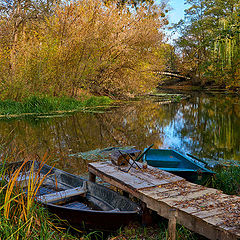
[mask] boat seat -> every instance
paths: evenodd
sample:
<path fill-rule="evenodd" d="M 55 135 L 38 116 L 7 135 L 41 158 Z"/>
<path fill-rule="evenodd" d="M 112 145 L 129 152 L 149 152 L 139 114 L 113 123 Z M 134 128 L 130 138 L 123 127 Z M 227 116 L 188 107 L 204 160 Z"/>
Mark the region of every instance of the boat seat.
<path fill-rule="evenodd" d="M 156 167 L 175 167 L 179 166 L 179 165 L 181 162 L 181 160 L 175 158 L 173 159 L 170 158 L 166 159 L 149 159 L 147 160 L 148 164 Z"/>
<path fill-rule="evenodd" d="M 55 202 L 61 200 L 63 200 L 70 197 L 81 195 L 85 194 L 87 191 L 85 187 L 75 187 L 77 188 L 67 189 L 68 190 L 52 193 L 51 193 L 39 196 L 35 199 L 44 203 L 48 203 Z"/>

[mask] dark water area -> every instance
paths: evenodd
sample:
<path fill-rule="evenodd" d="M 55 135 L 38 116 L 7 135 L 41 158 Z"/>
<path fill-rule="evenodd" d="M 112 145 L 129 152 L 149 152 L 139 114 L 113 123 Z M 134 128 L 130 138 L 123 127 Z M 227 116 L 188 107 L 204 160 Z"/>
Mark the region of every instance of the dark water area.
<path fill-rule="evenodd" d="M 84 152 L 100 148 L 100 149 L 112 146 L 134 146 L 142 150 L 149 145 L 154 144 L 154 148 L 170 148 L 178 150 L 183 153 L 191 153 L 201 158 L 214 160 L 224 162 L 228 160 L 240 161 L 240 99 L 238 95 L 220 94 L 215 95 L 199 94 L 194 94 L 190 99 L 184 100 L 178 103 L 162 104 L 151 99 L 122 104 L 120 107 L 112 108 L 104 113 L 86 113 L 80 112 L 63 117 L 49 118 L 37 118 L 2 120 L 0 122 L 0 136 L 2 141 L 9 138 L 9 133 L 13 138 L 12 142 L 21 150 L 31 153 L 35 153 L 42 157 L 46 151 L 51 159 L 58 159 L 56 166 L 60 168 L 73 173 L 82 175 L 86 174 L 88 160 L 77 157 L 70 157 L 69 154 Z"/>

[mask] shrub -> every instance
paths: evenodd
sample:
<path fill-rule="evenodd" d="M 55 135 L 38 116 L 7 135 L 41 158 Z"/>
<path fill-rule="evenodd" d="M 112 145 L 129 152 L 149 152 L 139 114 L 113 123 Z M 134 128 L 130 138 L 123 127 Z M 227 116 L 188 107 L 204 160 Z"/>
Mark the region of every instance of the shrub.
<path fill-rule="evenodd" d="M 240 167 L 238 166 L 230 166 L 228 167 L 224 167 L 220 170 L 219 170 L 213 178 L 213 187 L 221 190 L 225 193 L 227 194 L 231 194 L 240 195 Z"/>

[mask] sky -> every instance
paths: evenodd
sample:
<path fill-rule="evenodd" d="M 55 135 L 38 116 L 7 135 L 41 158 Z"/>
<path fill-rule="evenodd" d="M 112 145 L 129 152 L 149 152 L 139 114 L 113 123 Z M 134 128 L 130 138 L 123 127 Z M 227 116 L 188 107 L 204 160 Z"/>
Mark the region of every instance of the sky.
<path fill-rule="evenodd" d="M 185 9 L 188 7 L 184 4 L 185 0 L 169 0 L 169 4 L 172 10 L 170 11 L 169 15 L 169 19 L 170 25 L 176 23 L 183 18 L 184 18 L 184 9 Z M 178 36 L 177 32 L 175 35 L 171 34 L 171 31 L 168 30 L 166 31 L 168 36 L 171 35 L 171 39 L 170 37 L 169 41 L 171 44 L 175 38 L 176 39 Z M 159 0 L 155 1 L 158 2 L 158 1 Z"/>
<path fill-rule="evenodd" d="M 170 0 L 169 3 L 170 7 L 171 5 L 172 10 L 169 15 L 169 19 L 171 23 L 176 23 L 181 19 L 184 17 L 184 10 L 186 7 L 185 3 L 184 5 L 184 0 Z"/>

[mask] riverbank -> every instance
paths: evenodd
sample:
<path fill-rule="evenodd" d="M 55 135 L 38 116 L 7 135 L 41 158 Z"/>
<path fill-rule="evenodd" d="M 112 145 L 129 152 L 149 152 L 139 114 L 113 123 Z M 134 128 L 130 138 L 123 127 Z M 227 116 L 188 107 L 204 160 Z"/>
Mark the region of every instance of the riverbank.
<path fill-rule="evenodd" d="M 52 152 L 55 159 L 57 158 L 61 159 L 59 165 L 63 169 L 80 175 L 83 171 L 82 169 L 88 161 L 75 158 L 70 158 L 67 154 L 103 147 L 115 146 L 117 141 L 122 144 L 135 145 L 141 150 L 147 145 L 154 143 L 161 145 L 161 139 L 170 140 L 172 141 L 167 143 L 173 148 L 177 148 L 178 138 L 166 134 L 162 134 L 164 130 L 164 126 L 174 126 L 178 133 L 179 139 L 193 139 L 188 143 L 192 145 L 188 148 L 185 142 L 181 146 L 185 146 L 186 151 L 193 153 L 200 157 L 212 158 L 217 160 L 222 158 L 238 160 L 239 132 L 239 101 L 221 94 L 213 98 L 209 98 L 198 96 L 198 98 L 184 101 L 180 104 L 172 104 L 160 105 L 151 101 L 141 103 L 136 101 L 137 106 L 134 107 L 132 101 L 125 107 L 112 109 L 112 111 L 104 114 L 86 114 L 78 113 L 74 116 L 43 121 L 34 121 L 34 123 L 23 120 L 15 120 L 7 122 L 2 121 L 1 130 L 1 134 L 2 138 L 13 131 L 14 135 L 14 140 L 18 146 L 24 146 L 20 149 L 28 149 L 33 146 L 35 153 L 45 152 L 44 145 Z M 139 240 L 143 238 L 155 240 L 154 236 L 158 236 L 156 232 L 167 231 L 167 228 L 160 229 L 157 222 L 154 226 L 154 230 L 151 228 L 134 225 L 123 228 L 117 233 L 113 233 L 109 239 L 136 239 L 136 234 Z M 84 239 L 90 239 L 95 234 L 91 233 L 80 236 Z M 55 153 L 63 151 L 68 156 L 64 158 Z M 231 179 L 223 184 L 228 190 Z M 178 124 L 180 119 L 184 120 L 183 124 L 179 126 Z M 229 175 L 232 179 L 237 180 L 229 171 Z M 107 239 L 101 237 L 102 233 L 95 233 L 100 235 L 98 239 Z M 188 239 L 193 239 L 192 234 Z M 224 156 L 220 154 L 225 151 Z M 59 143 L 60 148 L 55 142 Z M 240 176 L 239 173 L 234 176 Z M 202 127 L 205 122 L 204 129 Z"/>
<path fill-rule="evenodd" d="M 171 80 L 167 79 L 162 81 L 157 88 L 159 90 L 167 91 L 184 92 L 189 92 L 194 91 L 198 92 L 203 91 L 207 92 L 220 93 L 233 93 L 240 94 L 240 87 L 235 87 L 227 88 L 226 86 L 222 85 L 218 85 L 213 82 L 207 82 L 204 84 L 199 83 L 201 82 L 195 82 L 192 80 L 185 80 L 175 79 Z"/>
<path fill-rule="evenodd" d="M 83 97 L 79 100 L 73 98 L 65 97 L 57 98 L 59 97 L 35 96 L 30 96 L 30 97 L 20 102 L 9 100 L 0 101 L 0 118 L 13 118 L 26 116 L 41 115 L 56 115 L 69 113 L 77 111 L 86 110 L 90 111 L 95 109 L 109 106 L 112 102 L 110 98 L 102 96 L 100 97 L 93 96 L 87 97 Z"/>
<path fill-rule="evenodd" d="M 150 93 L 142 95 L 137 97 L 131 96 L 128 101 L 121 100 L 119 101 L 110 99 L 109 97 L 103 96 L 93 96 L 83 97 L 79 100 L 74 98 L 64 97 L 51 97 L 31 96 L 28 98 L 24 99 L 20 102 L 12 100 L 6 100 L 0 101 L 0 118 L 8 118 L 6 119 L 15 118 L 29 117 L 33 116 L 39 118 L 50 118 L 59 117 L 79 111 L 97 113 L 101 113 L 106 109 L 104 108 L 113 107 L 112 102 L 118 102 L 119 104 L 133 101 L 137 101 L 143 99 L 150 99 L 155 102 L 163 104 L 167 104 L 181 101 L 181 100 L 189 98 L 191 96 L 184 94 L 169 94 L 159 93 L 154 91 Z"/>
<path fill-rule="evenodd" d="M 43 206 L 34 201 L 35 195 L 38 190 L 40 182 L 33 177 L 34 175 L 29 175 L 30 178 L 27 191 L 32 193 L 26 197 L 23 189 L 18 185 L 17 180 L 20 175 L 20 170 L 24 165 L 24 164 L 14 172 L 9 174 L 6 166 L 8 161 L 12 160 L 10 155 L 2 153 L 3 157 L 3 163 L 0 167 L 0 175 L 1 179 L 10 179 L 10 181 L 0 181 L 0 197 L 1 201 L 0 206 L 0 222 L 1 220 L 0 234 L 3 239 L 63 239 L 74 239 L 89 240 L 93 239 L 106 240 L 128 240 L 133 239 L 138 240 L 143 239 L 147 240 L 164 239 L 168 239 L 167 222 L 168 221 L 161 218 L 155 214 L 154 218 L 155 220 L 152 226 L 148 227 L 144 227 L 138 222 L 133 223 L 125 227 L 120 229 L 116 232 L 112 232 L 104 233 L 99 231 L 89 232 L 84 232 L 74 229 L 70 229 L 68 225 L 64 225 L 63 221 L 58 219 L 47 211 Z M 180 240 L 184 236 L 192 237 L 187 239 L 193 239 L 194 234 L 179 225 L 177 234 Z M 47 158 L 44 156 L 41 163 L 44 164 Z"/>
<path fill-rule="evenodd" d="M 14 174 L 10 175 L 10 181 L 7 186 L 6 181 L 0 181 L 0 197 L 1 201 L 0 210 L 0 217 L 1 223 L 0 234 L 6 239 L 29 239 L 30 234 L 35 239 L 76 239 L 89 240 L 93 239 L 106 240 L 128 240 L 132 239 L 139 240 L 143 239 L 147 240 L 164 239 L 169 239 L 168 228 L 168 221 L 160 217 L 154 211 L 152 214 L 154 220 L 152 226 L 144 227 L 138 222 L 133 223 L 112 233 L 103 233 L 99 231 L 89 232 L 91 233 L 81 232 L 72 232 L 72 236 L 69 232 L 69 226 L 63 227 L 63 222 L 62 222 L 54 216 L 47 212 L 41 205 L 34 201 L 34 195 L 27 199 L 21 188 L 15 187 L 16 181 L 19 175 L 19 171 L 17 169 Z M 228 194 L 240 195 L 240 171 L 239 167 L 230 166 L 229 168 L 224 167 L 213 177 L 214 187 L 219 189 Z M 186 229 L 185 227 L 178 225 L 177 228 L 177 239 L 196 240 L 204 238 Z M 0 166 L 0 179 L 8 179 L 7 174 L 6 165 L 4 164 Z M 9 160 L 13 161 L 14 155 L 5 154 L 5 151 L 1 151 L 3 163 L 7 163 Z M 31 191 L 35 192 L 34 189 L 38 189 L 38 185 L 34 185 Z M 42 163 L 45 163 L 46 159 L 46 154 L 42 159 Z M 17 157 L 14 161 L 18 161 Z"/>

